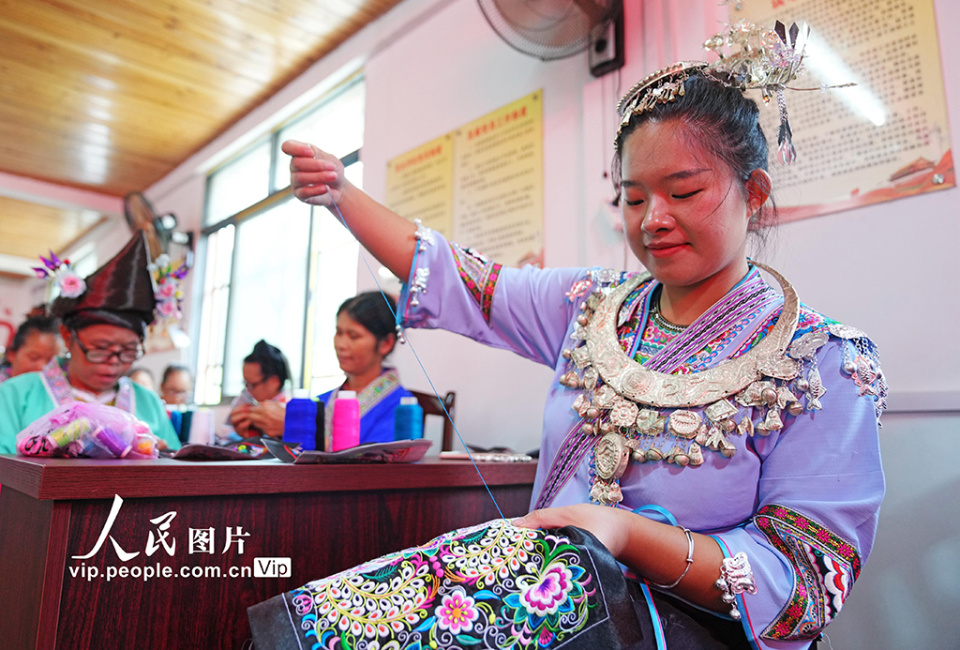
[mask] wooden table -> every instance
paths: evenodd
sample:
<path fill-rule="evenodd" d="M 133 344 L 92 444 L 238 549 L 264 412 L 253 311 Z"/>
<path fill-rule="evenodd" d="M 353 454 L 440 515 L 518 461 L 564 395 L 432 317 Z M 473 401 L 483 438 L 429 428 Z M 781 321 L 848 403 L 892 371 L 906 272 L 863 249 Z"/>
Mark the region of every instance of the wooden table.
<path fill-rule="evenodd" d="M 0 457 L 0 648 L 240 648 L 250 636 L 246 608 L 277 594 L 392 551 L 420 544 L 443 532 L 499 517 L 498 512 L 470 462 L 428 459 L 416 464 L 362 465 L 285 465 L 275 461 L 196 463 L 161 459 L 154 461 L 106 461 Z M 534 463 L 480 463 L 480 468 L 505 517 L 526 513 L 536 467 Z M 252 569 L 279 570 L 283 565 L 255 558 L 290 558 L 289 576 L 252 577 Z M 92 555 L 115 505 L 115 494 L 124 499 L 99 550 Z M 198 542 L 212 531 L 213 553 Z"/>

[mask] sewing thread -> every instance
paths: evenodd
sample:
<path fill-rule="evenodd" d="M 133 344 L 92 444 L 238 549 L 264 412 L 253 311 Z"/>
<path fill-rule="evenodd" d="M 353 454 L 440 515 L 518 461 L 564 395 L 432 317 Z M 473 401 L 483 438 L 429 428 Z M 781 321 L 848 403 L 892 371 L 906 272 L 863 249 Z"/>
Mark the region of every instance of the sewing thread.
<path fill-rule="evenodd" d="M 339 391 L 333 407 L 331 451 L 338 451 L 360 445 L 360 406 L 355 391 Z"/>
<path fill-rule="evenodd" d="M 399 404 L 394 411 L 394 440 L 406 440 L 419 439 L 423 437 L 423 410 L 416 397 L 402 397 Z"/>

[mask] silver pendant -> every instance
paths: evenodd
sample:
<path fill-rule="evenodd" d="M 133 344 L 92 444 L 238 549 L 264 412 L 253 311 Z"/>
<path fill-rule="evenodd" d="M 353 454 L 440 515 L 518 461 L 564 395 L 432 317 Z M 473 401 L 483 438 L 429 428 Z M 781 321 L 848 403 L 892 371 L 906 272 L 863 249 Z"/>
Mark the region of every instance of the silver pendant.
<path fill-rule="evenodd" d="M 599 379 L 599 375 L 596 369 L 589 365 L 584 371 L 583 378 L 583 386 L 585 390 L 593 390 Z"/>
<path fill-rule="evenodd" d="M 575 348 L 571 351 L 570 358 L 578 369 L 582 370 L 584 368 L 590 363 L 589 357 L 589 353 L 585 346 L 582 346 Z"/>
<path fill-rule="evenodd" d="M 666 419 L 660 416 L 656 411 L 648 409 L 643 409 L 639 411 L 636 422 L 637 430 L 641 435 L 650 436 L 656 436 L 663 433 Z"/>
<path fill-rule="evenodd" d="M 598 477 L 606 481 L 619 479 L 626 467 L 630 450 L 626 445 L 624 437 L 617 433 L 611 433 L 603 436 L 597 443 L 595 453 L 595 469 Z"/>
<path fill-rule="evenodd" d="M 852 376 L 856 384 L 859 388 L 859 396 L 867 395 L 876 396 L 877 392 L 874 385 L 879 374 L 874 370 L 872 362 L 866 356 L 857 356 L 855 363 L 855 371 Z"/>
<path fill-rule="evenodd" d="M 780 417 L 778 409 L 770 408 L 768 412 L 763 424 L 763 429 L 766 433 L 764 435 L 772 431 L 780 431 L 783 427 L 783 423 Z"/>
<path fill-rule="evenodd" d="M 777 389 L 777 404 L 781 410 L 786 408 L 789 403 L 797 401 L 797 397 L 785 386 L 782 386 Z"/>
<path fill-rule="evenodd" d="M 712 422 L 718 422 L 722 420 L 731 418 L 733 415 L 737 414 L 738 410 L 729 400 L 724 399 L 710 405 L 704 409 L 704 413 Z"/>
<path fill-rule="evenodd" d="M 689 456 L 677 445 L 673 445 L 675 446 L 667 453 L 666 460 L 681 467 L 685 467 L 689 464 L 690 460 Z"/>
<path fill-rule="evenodd" d="M 811 359 L 828 340 L 829 335 L 821 330 L 816 330 L 804 334 L 793 342 L 788 350 L 788 355 L 792 358 L 797 360 L 806 359 Z"/>
<path fill-rule="evenodd" d="M 810 371 L 807 378 L 808 387 L 806 392 L 807 400 L 807 410 L 821 410 L 822 406 L 819 399 L 827 392 L 823 386 L 821 377 L 818 368 L 814 366 Z"/>
<path fill-rule="evenodd" d="M 700 445 L 695 442 L 691 444 L 687 453 L 689 458 L 689 465 L 692 467 L 698 467 L 704 463 L 704 459 Z"/>
<path fill-rule="evenodd" d="M 668 430 L 677 437 L 687 439 L 693 439 L 696 435 L 702 423 L 702 419 L 698 413 L 686 410 L 676 410 L 669 416 L 668 425 Z"/>
<path fill-rule="evenodd" d="M 617 396 L 613 389 L 605 384 L 601 384 L 594 392 L 593 402 L 596 406 L 602 409 L 607 409 L 612 408 L 616 400 Z"/>
<path fill-rule="evenodd" d="M 857 328 L 839 323 L 833 323 L 828 325 L 828 329 L 830 333 L 839 338 L 847 340 L 861 338 L 867 338 L 867 335 L 861 330 Z"/>
<path fill-rule="evenodd" d="M 765 391 L 770 390 L 775 394 L 776 386 L 772 381 L 765 380 L 761 381 L 753 382 L 736 396 L 735 400 L 744 406 L 753 407 L 765 406 L 768 403 L 764 397 Z"/>
<path fill-rule="evenodd" d="M 639 407 L 634 403 L 628 400 L 621 398 L 617 398 L 610 412 L 610 420 L 615 426 L 626 428 L 632 427 L 635 425 L 639 411 Z"/>

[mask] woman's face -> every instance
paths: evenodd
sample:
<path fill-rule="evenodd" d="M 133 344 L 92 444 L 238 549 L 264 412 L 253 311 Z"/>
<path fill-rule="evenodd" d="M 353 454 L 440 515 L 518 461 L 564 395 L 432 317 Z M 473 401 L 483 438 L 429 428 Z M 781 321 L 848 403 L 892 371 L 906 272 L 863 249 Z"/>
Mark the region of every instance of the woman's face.
<path fill-rule="evenodd" d="M 163 401 L 167 404 L 179 405 L 189 403 L 193 391 L 192 378 L 189 372 L 178 370 L 169 373 L 166 379 L 162 383 L 160 389 L 160 395 Z"/>
<path fill-rule="evenodd" d="M 6 356 L 10 364 L 10 373 L 12 377 L 28 372 L 40 371 L 59 350 L 59 337 L 52 333 L 34 331 L 27 335 L 25 342 L 18 350 L 8 352 Z"/>
<path fill-rule="evenodd" d="M 132 331 L 122 327 L 104 324 L 95 324 L 72 333 L 65 328 L 60 328 L 70 354 L 68 365 L 68 372 L 71 384 L 79 388 L 96 393 L 101 393 L 115 388 L 118 381 L 130 368 L 135 359 L 128 362 L 121 361 L 119 354 L 135 356 L 140 347 L 141 339 Z M 106 353 L 110 357 L 105 361 L 96 363 L 87 360 L 87 354 L 99 355 Z"/>
<path fill-rule="evenodd" d="M 383 360 L 392 347 L 392 342 L 388 339 L 378 343 L 375 335 L 345 312 L 341 312 L 337 318 L 337 325 L 334 340 L 335 351 L 342 371 L 349 376 L 361 376 L 375 371 L 379 373 L 381 369 Z"/>
<path fill-rule="evenodd" d="M 264 402 L 269 401 L 276 397 L 281 391 L 282 387 L 279 377 L 272 375 L 268 377 L 264 377 L 261 365 L 255 362 L 244 362 L 242 371 L 245 387 L 249 394 L 255 398 L 258 402 Z"/>
<path fill-rule="evenodd" d="M 746 242 L 749 217 L 763 204 L 761 199 L 746 198 L 743 183 L 735 177 L 729 166 L 698 145 L 687 126 L 676 120 L 662 122 L 648 121 L 628 136 L 623 144 L 621 205 L 625 232 L 633 252 L 649 271 L 667 288 L 691 289 L 713 287 L 725 293 L 746 274 Z"/>

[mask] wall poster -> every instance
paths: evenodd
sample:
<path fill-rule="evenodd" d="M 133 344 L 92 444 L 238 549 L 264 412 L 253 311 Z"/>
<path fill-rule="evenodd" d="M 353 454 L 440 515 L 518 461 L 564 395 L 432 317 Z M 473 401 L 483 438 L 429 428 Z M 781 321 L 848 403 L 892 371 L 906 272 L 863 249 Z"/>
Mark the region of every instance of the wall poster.
<path fill-rule="evenodd" d="M 542 144 L 542 91 L 537 91 L 465 125 L 448 134 L 394 158 L 387 163 L 386 206 L 409 218 L 420 218 L 424 224 L 465 246 L 475 247 L 491 259 L 509 266 L 543 263 L 543 167 Z"/>
<path fill-rule="evenodd" d="M 386 205 L 399 214 L 421 219 L 424 225 L 439 232 L 449 239 L 453 235 L 453 134 L 447 134 L 389 161 L 386 184 Z"/>
<path fill-rule="evenodd" d="M 956 185 L 933 4 L 931 0 L 744 0 L 730 3 L 731 24 L 742 19 L 771 27 L 776 20 L 810 24 L 811 32 L 804 61 L 805 72 L 790 86 L 818 89 L 806 92 L 787 91 L 786 98 L 798 159 L 786 168 L 776 162 L 777 104 L 761 105 L 761 124 L 771 146 L 770 171 L 781 217 L 785 221 L 815 216 L 950 187 Z M 821 85 L 836 85 L 855 81 L 856 87 L 820 90 Z"/>

